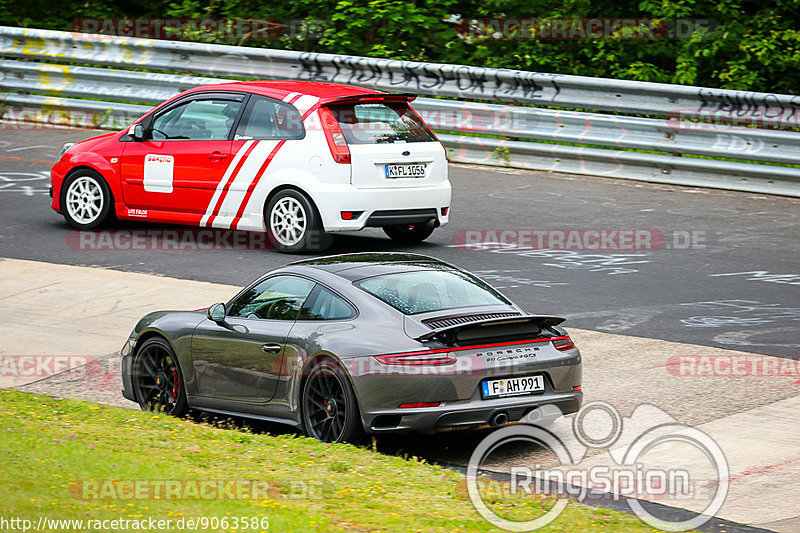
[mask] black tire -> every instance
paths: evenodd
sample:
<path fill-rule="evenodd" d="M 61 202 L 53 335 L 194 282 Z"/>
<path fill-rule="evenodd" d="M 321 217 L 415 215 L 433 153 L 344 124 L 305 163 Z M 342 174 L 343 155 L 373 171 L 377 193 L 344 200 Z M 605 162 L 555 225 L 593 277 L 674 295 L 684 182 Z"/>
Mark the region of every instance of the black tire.
<path fill-rule="evenodd" d="M 432 219 L 427 222 L 419 224 L 408 224 L 387 226 L 383 227 L 384 232 L 395 242 L 410 244 L 421 242 L 431 235 L 435 228 L 435 221 Z"/>
<path fill-rule="evenodd" d="M 323 251 L 331 245 L 332 239 L 324 230 L 319 212 L 311 201 L 301 192 L 291 189 L 286 189 L 275 194 L 268 204 L 265 213 L 265 222 L 267 233 L 271 243 L 279 252 L 294 253 L 310 251 Z"/>
<path fill-rule="evenodd" d="M 67 177 L 62 184 L 60 196 L 61 211 L 67 223 L 74 228 L 89 230 L 94 229 L 106 223 L 113 218 L 114 210 L 114 199 L 109 187 L 103 177 L 98 173 L 89 169 L 83 169 L 75 172 Z"/>
<path fill-rule="evenodd" d="M 345 442 L 358 443 L 363 439 L 364 433 L 356 398 L 349 379 L 341 367 L 328 359 L 313 363 L 304 382 L 301 401 L 302 424 L 306 435 L 324 442 Z"/>
<path fill-rule="evenodd" d="M 188 411 L 188 406 L 183 376 L 178 360 L 169 344 L 162 337 L 151 337 L 145 341 L 137 351 L 132 363 L 132 378 L 134 395 L 142 410 L 147 411 L 157 411 L 179 417 L 184 416 Z"/>

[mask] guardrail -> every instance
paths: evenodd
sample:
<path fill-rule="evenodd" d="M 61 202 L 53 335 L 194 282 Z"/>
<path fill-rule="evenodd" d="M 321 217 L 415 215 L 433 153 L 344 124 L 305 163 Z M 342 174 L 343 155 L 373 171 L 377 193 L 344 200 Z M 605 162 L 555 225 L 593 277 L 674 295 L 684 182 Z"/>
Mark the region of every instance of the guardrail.
<path fill-rule="evenodd" d="M 382 90 L 522 104 L 526 106 L 420 97 L 412 105 L 439 134 L 453 161 L 517 167 L 795 196 L 800 196 L 800 169 L 788 165 L 800 165 L 800 133 L 784 129 L 800 126 L 800 97 L 506 70 L 217 45 L 104 36 L 75 33 L 0 27 L 0 57 L 19 59 L 0 61 L 0 116 L 95 127 L 120 128 L 138 116 L 153 105 L 195 85 L 225 81 L 218 78 L 34 62 L 30 60 L 45 60 L 241 78 L 319 80 L 356 84 Z M 538 108 L 530 105 L 587 109 L 604 113 Z M 729 123 L 750 124 L 747 128 Z"/>

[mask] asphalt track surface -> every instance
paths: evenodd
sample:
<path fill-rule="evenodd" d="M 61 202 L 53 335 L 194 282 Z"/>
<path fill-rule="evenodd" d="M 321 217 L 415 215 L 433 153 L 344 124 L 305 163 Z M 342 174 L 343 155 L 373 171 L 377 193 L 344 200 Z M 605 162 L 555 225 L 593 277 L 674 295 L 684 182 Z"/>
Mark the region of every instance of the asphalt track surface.
<path fill-rule="evenodd" d="M 421 245 L 398 246 L 377 229 L 338 235 L 328 253 L 405 250 L 430 255 L 473 270 L 532 313 L 566 316 L 566 326 L 708 346 L 711 355 L 716 347 L 777 356 L 800 355 L 800 273 L 798 269 L 800 199 L 644 183 L 604 178 L 451 164 L 450 173 L 454 191 L 450 224 L 438 230 Z M 196 250 L 81 250 L 65 221 L 48 206 L 49 168 L 62 144 L 101 133 L 87 130 L 0 123 L 0 256 L 74 265 L 96 266 L 197 280 L 243 285 L 263 272 L 291 261 L 294 257 L 263 249 Z M 507 230 L 650 230 L 650 245 L 631 250 L 555 250 L 491 246 L 464 248 L 465 231 L 484 230 L 499 232 Z M 113 226 L 126 231 L 165 229 L 154 224 L 126 222 Z M 493 241 L 493 234 L 483 234 L 484 241 Z"/>

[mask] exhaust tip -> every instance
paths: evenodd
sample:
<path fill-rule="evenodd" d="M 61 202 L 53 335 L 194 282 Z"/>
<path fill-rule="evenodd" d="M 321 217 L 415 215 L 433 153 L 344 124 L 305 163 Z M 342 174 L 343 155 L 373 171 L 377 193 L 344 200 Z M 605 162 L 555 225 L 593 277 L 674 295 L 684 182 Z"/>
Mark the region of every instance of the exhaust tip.
<path fill-rule="evenodd" d="M 489 424 L 494 427 L 498 427 L 507 424 L 509 420 L 508 415 L 504 412 L 499 412 L 494 414 L 490 417 Z"/>

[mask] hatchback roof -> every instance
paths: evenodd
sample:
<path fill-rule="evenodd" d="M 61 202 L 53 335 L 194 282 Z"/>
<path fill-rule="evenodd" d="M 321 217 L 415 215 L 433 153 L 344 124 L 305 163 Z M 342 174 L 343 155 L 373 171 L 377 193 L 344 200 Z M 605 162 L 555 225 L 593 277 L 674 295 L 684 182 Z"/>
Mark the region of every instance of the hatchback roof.
<path fill-rule="evenodd" d="M 349 85 L 338 84 L 323 82 L 301 81 L 243 81 L 197 86 L 190 91 L 241 91 L 254 93 L 278 99 L 284 99 L 288 94 L 296 93 L 318 97 L 322 104 L 344 97 L 358 96 L 368 94 L 388 94 L 382 92 Z"/>

